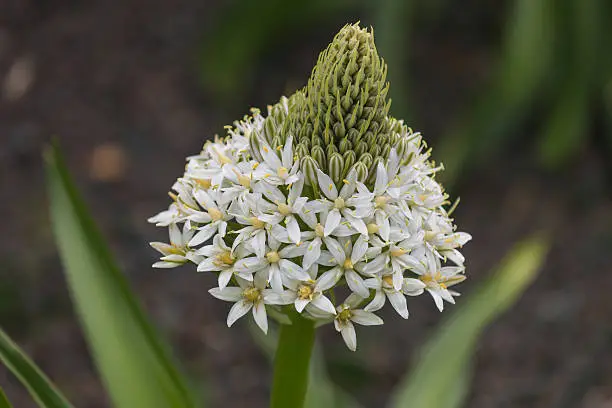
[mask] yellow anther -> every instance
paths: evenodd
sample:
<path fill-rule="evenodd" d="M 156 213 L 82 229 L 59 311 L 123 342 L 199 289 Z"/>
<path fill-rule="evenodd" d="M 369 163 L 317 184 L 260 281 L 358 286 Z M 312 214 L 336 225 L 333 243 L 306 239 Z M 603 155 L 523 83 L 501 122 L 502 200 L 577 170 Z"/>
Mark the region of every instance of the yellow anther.
<path fill-rule="evenodd" d="M 225 251 L 215 256 L 215 262 L 218 266 L 227 265 L 231 265 L 233 264 L 235 260 L 230 251 Z"/>
<path fill-rule="evenodd" d="M 347 322 L 351 319 L 352 315 L 352 312 L 350 308 L 345 308 L 337 315 L 337 319 L 342 322 Z"/>
<path fill-rule="evenodd" d="M 282 145 L 278 145 L 280 146 L 277 146 L 276 150 L 278 151 L 282 150 L 283 146 Z"/>
<path fill-rule="evenodd" d="M 252 166 L 252 169 L 254 170 L 258 169 L 257 168 L 260 164 L 259 162 L 255 162 Z"/>
<path fill-rule="evenodd" d="M 269 150 L 266 146 L 262 146 L 264 147 L 262 148 L 264 152 L 268 153 L 269 151 Z"/>
<path fill-rule="evenodd" d="M 341 180 L 343 181 L 343 183 L 348 185 L 349 183 L 350 182 L 346 179 Z"/>
<path fill-rule="evenodd" d="M 252 287 L 245 289 L 242 294 L 243 297 L 247 300 L 251 302 L 255 303 L 261 300 L 261 292 L 258 288 Z"/>
<path fill-rule="evenodd" d="M 301 285 L 297 290 L 297 295 L 300 299 L 307 300 L 312 300 L 314 292 L 312 286 L 310 285 Z"/>
<path fill-rule="evenodd" d="M 267 261 L 271 263 L 276 263 L 280 261 L 280 255 L 275 251 L 271 251 L 266 254 Z"/>
<path fill-rule="evenodd" d="M 388 284 L 387 285 L 392 287 L 393 285 L 393 276 L 391 275 L 386 275 L 382 277 L 382 280 L 384 284 Z"/>

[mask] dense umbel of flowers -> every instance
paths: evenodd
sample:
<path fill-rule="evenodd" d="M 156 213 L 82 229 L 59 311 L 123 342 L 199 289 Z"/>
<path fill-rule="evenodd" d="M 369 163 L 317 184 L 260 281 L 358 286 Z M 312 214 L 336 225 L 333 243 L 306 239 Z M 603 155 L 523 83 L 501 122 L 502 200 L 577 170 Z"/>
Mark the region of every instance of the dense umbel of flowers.
<path fill-rule="evenodd" d="M 350 349 L 356 350 L 355 325 L 379 325 L 384 322 L 375 313 L 388 303 L 403 318 L 408 318 L 407 298 L 428 292 L 441 312 L 445 301 L 451 303 L 458 294 L 448 288 L 464 280 L 464 258 L 458 249 L 471 238 L 468 233 L 457 232 L 446 206 L 450 204 L 435 175 L 442 168 L 430 161 L 430 153 L 420 135 L 388 115 L 386 66 L 377 54 L 371 32 L 356 25 L 345 26 L 321 55 L 306 88 L 268 108 L 266 117 L 257 111 L 227 127 L 227 136 L 206 142 L 200 155 L 189 157 L 184 175 L 172 186 L 170 207 L 148 221 L 169 229 L 170 243 L 151 243 L 163 256 L 153 267 L 171 268 L 187 263 L 195 264 L 199 272 L 217 274 L 219 286 L 208 290 L 213 297 L 233 303 L 227 319 L 228 327 L 250 311 L 261 330 L 268 332 L 268 315 L 283 323 L 290 323 L 288 311 L 293 310 L 321 324 L 332 322 Z"/>

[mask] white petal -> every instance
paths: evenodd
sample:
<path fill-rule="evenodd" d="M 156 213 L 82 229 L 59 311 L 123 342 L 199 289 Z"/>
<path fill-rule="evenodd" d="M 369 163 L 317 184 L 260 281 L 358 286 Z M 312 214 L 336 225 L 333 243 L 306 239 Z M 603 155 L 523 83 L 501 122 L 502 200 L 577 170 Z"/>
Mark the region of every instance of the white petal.
<path fill-rule="evenodd" d="M 384 292 L 381 290 L 377 290 L 375 296 L 371 302 L 364 308 L 365 311 L 372 312 L 379 310 L 383 307 L 386 301 L 386 297 Z"/>
<path fill-rule="evenodd" d="M 340 211 L 336 208 L 334 208 L 328 215 L 325 224 L 324 231 L 324 235 L 327 236 L 331 234 L 334 230 L 340 223 L 341 219 L 341 215 Z"/>
<path fill-rule="evenodd" d="M 266 232 L 262 230 L 256 232 L 252 240 L 251 241 L 251 245 L 256 255 L 261 258 L 265 256 L 265 252 Z"/>
<path fill-rule="evenodd" d="M 282 153 L 282 162 L 284 167 L 288 169 L 292 167 L 293 161 L 293 159 L 292 136 L 288 136 L 286 140 Z"/>
<path fill-rule="evenodd" d="M 394 291 L 388 291 L 387 296 L 390 302 L 399 315 L 405 319 L 407 319 L 409 316 L 406 299 L 404 295 L 400 292 Z"/>
<path fill-rule="evenodd" d="M 312 305 L 317 307 L 318 308 L 331 314 L 336 314 L 336 310 L 333 304 L 327 297 L 323 295 L 319 295 L 312 300 Z"/>
<path fill-rule="evenodd" d="M 204 227 L 195 234 L 188 244 L 191 248 L 192 247 L 196 246 L 208 240 L 217 232 L 218 228 L 217 224 L 209 224 Z"/>
<path fill-rule="evenodd" d="M 338 241 L 330 237 L 324 237 L 324 241 L 327 247 L 333 258 L 337 264 L 341 265 L 345 262 L 346 258 L 346 254 L 345 254 L 344 250 Z"/>
<path fill-rule="evenodd" d="M 219 288 L 224 289 L 230 281 L 233 274 L 232 269 L 227 269 L 220 272 L 218 279 Z"/>
<path fill-rule="evenodd" d="M 388 182 L 387 173 L 382 163 L 383 162 L 379 162 L 377 168 L 376 175 L 376 179 L 374 191 L 377 195 L 383 194 L 386 189 Z"/>
<path fill-rule="evenodd" d="M 321 274 L 321 276 L 317 279 L 317 283 L 315 285 L 315 291 L 324 291 L 329 289 L 335 285 L 342 276 L 342 271 L 340 267 L 335 267 Z"/>
<path fill-rule="evenodd" d="M 327 266 L 333 266 L 338 264 L 332 254 L 328 251 L 322 249 L 319 259 L 316 261 L 318 265 Z"/>
<path fill-rule="evenodd" d="M 382 319 L 374 314 L 363 310 L 352 310 L 352 315 L 351 320 L 356 323 L 366 326 L 377 325 L 381 325 L 384 323 Z"/>
<path fill-rule="evenodd" d="M 355 351 L 357 346 L 356 333 L 353 324 L 350 322 L 346 322 L 341 328 L 341 334 L 346 345 L 351 351 Z"/>
<path fill-rule="evenodd" d="M 321 242 L 320 238 L 315 238 L 314 240 L 308 243 L 301 244 L 306 246 L 306 250 L 304 254 L 302 262 L 304 269 L 309 269 L 319 258 L 321 254 Z"/>
<path fill-rule="evenodd" d="M 235 322 L 237 320 L 243 316 L 252 308 L 253 304 L 243 299 L 235 303 L 231 308 L 227 318 L 227 324 L 230 328 Z"/>
<path fill-rule="evenodd" d="M 245 272 L 252 273 L 259 270 L 263 268 L 267 265 L 267 261 L 265 259 L 254 257 L 249 257 L 241 259 L 234 264 L 234 268 L 236 271 L 241 273 Z"/>
<path fill-rule="evenodd" d="M 268 325 L 266 309 L 264 304 L 260 302 L 254 305 L 252 313 L 256 323 L 261 329 L 266 335 L 268 330 Z"/>
<path fill-rule="evenodd" d="M 440 312 L 442 312 L 444 307 L 443 301 L 440 295 L 434 290 L 427 289 L 428 293 L 429 292 L 433 299 L 436 305 Z"/>
<path fill-rule="evenodd" d="M 235 302 L 241 299 L 243 290 L 238 287 L 227 287 L 223 289 L 219 288 L 213 288 L 209 290 L 209 293 L 216 298 L 227 301 Z"/>
<path fill-rule="evenodd" d="M 303 309 L 310 303 L 310 300 L 309 299 L 305 299 L 297 298 L 295 301 L 295 307 L 298 312 L 298 313 L 302 313 Z"/>
<path fill-rule="evenodd" d="M 366 252 L 368 248 L 368 243 L 364 235 L 360 235 L 356 241 L 353 247 L 351 257 L 351 262 L 354 264 L 358 263 L 362 259 Z"/>
<path fill-rule="evenodd" d="M 271 266 L 270 264 L 269 275 L 269 282 L 272 289 L 273 290 L 278 293 L 282 293 L 283 292 L 283 288 L 281 276 L 280 271 L 278 264 L 272 264 Z"/>
<path fill-rule="evenodd" d="M 363 280 L 355 271 L 351 270 L 347 270 L 345 273 L 345 278 L 348 285 L 351 290 L 355 293 L 364 298 L 369 297 L 369 291 L 365 284 Z"/>
<path fill-rule="evenodd" d="M 295 258 L 304 255 L 308 249 L 308 245 L 304 244 L 299 245 L 293 245 L 293 244 L 287 246 L 280 251 L 278 252 L 281 258 Z"/>
<path fill-rule="evenodd" d="M 338 192 L 334 182 L 332 181 L 330 177 L 321 171 L 322 170 L 317 169 L 317 174 L 318 178 L 319 186 L 321 190 L 326 197 L 331 200 L 335 200 L 338 196 Z"/>
<path fill-rule="evenodd" d="M 289 278 L 300 280 L 308 280 L 310 277 L 307 272 L 306 272 L 298 265 L 293 262 L 289 261 L 285 259 L 281 259 L 278 264 L 280 266 L 281 272 L 285 274 Z"/>
<path fill-rule="evenodd" d="M 294 216 L 288 216 L 286 219 L 286 223 L 288 235 L 292 242 L 296 243 L 296 244 L 300 242 L 300 237 L 301 239 L 299 225 L 297 221 Z"/>
<path fill-rule="evenodd" d="M 403 293 L 410 296 L 416 296 L 422 294 L 426 285 L 421 281 L 417 279 L 411 278 L 405 278 L 403 282 L 402 289 Z"/>
<path fill-rule="evenodd" d="M 180 230 L 176 224 L 170 224 L 169 227 L 169 234 L 170 242 L 178 246 L 182 246 L 182 234 Z"/>
<path fill-rule="evenodd" d="M 289 194 L 287 202 L 289 205 L 293 207 L 296 203 L 299 198 L 300 198 L 303 188 L 304 181 L 304 177 L 300 177 L 295 183 L 293 183 L 289 191 Z"/>

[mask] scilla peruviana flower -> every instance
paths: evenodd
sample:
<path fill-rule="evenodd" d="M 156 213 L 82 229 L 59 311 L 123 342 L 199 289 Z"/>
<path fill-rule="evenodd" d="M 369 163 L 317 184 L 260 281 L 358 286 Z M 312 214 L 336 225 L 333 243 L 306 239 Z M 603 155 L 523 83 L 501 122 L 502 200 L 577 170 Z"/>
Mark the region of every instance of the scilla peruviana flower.
<path fill-rule="evenodd" d="M 355 24 L 345 26 L 321 54 L 305 87 L 268 108 L 266 113 L 253 108 L 250 114 L 226 127 L 226 135 L 206 142 L 200 153 L 189 157 L 185 171 L 172 187 L 170 206 L 148 221 L 170 229 L 170 244 L 151 244 L 164 255 L 155 267 L 171 267 L 194 262 L 200 272 L 218 275 L 218 287 L 209 290 L 213 296 L 234 303 L 228 317 L 228 326 L 251 310 L 260 329 L 267 331 L 269 315 L 283 323 L 297 319 L 311 320 L 318 326 L 333 323 L 351 351 L 357 346 L 354 324 L 377 325 L 384 323 L 375 313 L 389 304 L 403 319 L 408 317 L 407 297 L 429 292 L 441 311 L 445 300 L 452 304 L 457 293 L 447 289 L 465 279 L 465 259 L 460 250 L 472 237 L 456 229 L 448 197 L 435 175 L 444 167 L 432 161 L 423 137 L 389 114 L 387 67 L 375 48 L 372 31 Z M 342 292 L 349 293 L 344 303 L 335 300 Z"/>

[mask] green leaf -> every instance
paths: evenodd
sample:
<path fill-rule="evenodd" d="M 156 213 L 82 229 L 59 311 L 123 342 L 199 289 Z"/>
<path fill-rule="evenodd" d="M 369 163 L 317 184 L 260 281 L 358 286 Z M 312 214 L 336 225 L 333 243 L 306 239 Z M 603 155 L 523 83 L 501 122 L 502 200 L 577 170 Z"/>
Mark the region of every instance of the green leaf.
<path fill-rule="evenodd" d="M 534 280 L 548 250 L 548 242 L 541 235 L 536 235 L 517 245 L 504 259 L 496 272 L 473 293 L 468 296 L 452 315 L 445 319 L 438 330 L 421 351 L 419 360 L 409 374 L 401 381 L 392 398 L 391 408 L 417 407 L 440 408 L 459 408 L 468 390 L 470 373 L 470 363 L 474 353 L 479 336 L 488 323 L 510 307 L 530 283 Z"/>
<path fill-rule="evenodd" d="M 0 408 L 12 408 L 12 406 L 6 396 L 1 387 L 0 389 Z"/>
<path fill-rule="evenodd" d="M 72 406 L 49 379 L 45 375 L 30 359 L 10 338 L 1 328 L 0 331 L 0 359 L 3 363 L 23 384 L 28 390 L 33 398 L 41 407 L 50 408 L 67 408 Z M 0 408 L 12 406 L 0 388 Z"/>
<path fill-rule="evenodd" d="M 98 369 L 115 406 L 121 408 L 145 407 L 149 408 L 162 407 L 192 407 L 194 403 L 184 381 L 172 364 L 164 347 L 145 317 L 139 305 L 134 298 L 124 277 L 116 266 L 114 261 L 75 187 L 56 145 L 46 151 L 46 169 L 53 228 L 72 298 Z"/>

